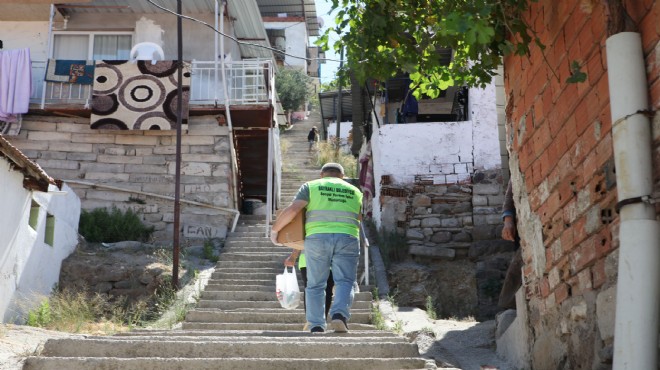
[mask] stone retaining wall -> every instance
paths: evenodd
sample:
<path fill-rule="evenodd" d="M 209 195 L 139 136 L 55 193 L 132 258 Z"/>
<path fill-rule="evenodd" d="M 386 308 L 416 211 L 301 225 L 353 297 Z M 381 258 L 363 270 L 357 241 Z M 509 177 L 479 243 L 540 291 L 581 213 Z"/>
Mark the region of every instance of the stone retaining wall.
<path fill-rule="evenodd" d="M 83 209 L 89 210 L 100 207 L 130 208 L 137 212 L 145 223 L 155 227 L 154 240 L 159 241 L 169 241 L 173 235 L 174 201 L 139 194 L 138 192 L 152 193 L 173 197 L 175 185 L 176 131 L 123 131 L 90 129 L 88 119 L 78 118 L 28 115 L 24 117 L 21 132 L 18 136 L 8 138 L 13 144 L 55 178 L 93 183 L 125 189 L 129 192 L 90 187 L 69 183 L 81 200 Z M 220 126 L 214 116 L 191 117 L 187 130 L 182 134 L 181 199 L 194 201 L 220 207 L 231 208 L 231 191 L 229 183 L 230 161 L 228 127 Z M 231 218 L 227 212 L 181 203 L 181 222 L 184 238 L 224 238 Z"/>

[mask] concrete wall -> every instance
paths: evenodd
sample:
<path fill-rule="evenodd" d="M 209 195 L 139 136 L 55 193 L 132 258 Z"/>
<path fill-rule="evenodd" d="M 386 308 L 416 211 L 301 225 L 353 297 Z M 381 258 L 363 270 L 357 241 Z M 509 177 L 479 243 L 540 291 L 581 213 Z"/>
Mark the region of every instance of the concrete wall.
<path fill-rule="evenodd" d="M 537 369 L 556 368 L 605 368 L 611 367 L 615 302 L 613 298 L 617 280 L 619 219 L 614 208 L 617 201 L 612 148 L 612 124 L 610 114 L 605 42 L 608 34 L 608 10 L 603 3 L 573 0 L 560 2 L 543 0 L 531 4 L 531 11 L 525 13 L 525 22 L 534 26 L 539 38 L 548 48 L 543 52 L 533 45 L 530 55 L 525 57 L 509 56 L 504 61 L 507 104 L 506 115 L 508 130 L 512 135 L 512 152 L 510 163 L 524 263 L 523 272 L 527 325 L 530 341 L 524 344 L 531 355 L 529 367 Z M 651 109 L 656 110 L 660 107 L 659 22 L 660 2 L 624 0 L 622 4 L 641 34 L 646 61 Z M 653 132 L 656 191 L 660 188 L 660 126 L 656 115 Z M 578 61 L 587 75 L 585 83 L 566 84 L 573 61 Z"/>
<path fill-rule="evenodd" d="M 285 29 L 286 49 L 286 53 L 290 55 L 285 56 L 284 65 L 291 67 L 296 67 L 300 68 L 307 73 L 307 62 L 305 59 L 295 58 L 291 56 L 291 55 L 300 57 L 307 58 L 308 37 L 305 21 L 297 21 L 275 22 L 270 21 L 268 22 L 264 22 L 264 27 L 267 29 Z"/>
<path fill-rule="evenodd" d="M 57 188 L 51 185 L 48 193 L 32 192 L 23 188 L 23 174 L 10 168 L 9 163 L 4 159 L 0 159 L 0 190 L 0 202 L 4 211 L 0 214 L 0 298 L 0 317 L 3 322 L 22 321 L 26 312 L 37 307 L 43 297 L 47 296 L 58 281 L 62 260 L 72 253 L 78 242 L 78 221 L 80 213 L 80 201 L 76 194 L 66 184 L 60 193 Z M 46 221 L 48 214 L 54 217 L 54 237 L 52 245 L 46 244 L 45 240 L 46 230 Z M 33 202 L 39 205 L 38 214 L 34 229 L 29 223 L 31 210 Z"/>
<path fill-rule="evenodd" d="M 147 40 L 157 42 L 161 40 L 166 59 L 173 60 L 177 58 L 177 47 L 176 18 L 170 15 L 160 14 L 133 14 L 111 15 L 113 22 L 106 22 L 109 15 L 105 14 L 88 13 L 90 14 L 73 14 L 64 30 L 62 22 L 56 22 L 52 30 L 65 32 L 110 31 L 133 32 L 134 43 Z M 0 37 L 3 41 L 5 49 L 24 48 L 28 46 L 31 50 L 31 56 L 33 61 L 43 61 L 47 59 L 48 51 L 48 22 L 0 22 L 0 27 L 3 31 Z M 214 61 L 214 32 L 201 24 L 188 21 L 183 21 L 183 52 L 184 60 Z M 225 40 L 225 52 L 219 51 L 220 54 L 230 54 L 234 61 L 241 60 L 240 51 L 237 44 L 230 40 Z M 192 14 L 190 15 L 214 26 L 215 20 L 211 14 Z M 233 35 L 233 28 L 230 22 L 225 22 L 224 33 Z M 145 21 L 140 22 L 141 27 L 135 27 L 143 16 L 151 27 L 144 27 Z M 155 33 L 158 29 L 163 30 L 159 40 Z M 137 29 L 146 31 L 139 34 L 134 33 Z"/>
<path fill-rule="evenodd" d="M 161 242 L 170 242 L 173 232 L 173 202 L 139 194 L 143 192 L 169 196 L 174 196 L 174 186 L 176 133 L 172 131 L 122 131 L 89 129 L 89 119 L 25 116 L 20 136 L 10 138 L 13 144 L 41 166 L 53 177 L 107 185 L 129 190 L 125 192 L 71 184 L 82 201 L 82 208 L 87 209 L 116 206 L 121 209 L 131 208 L 139 214 L 145 223 L 155 227 L 154 239 Z M 232 198 L 229 182 L 230 163 L 228 127 L 219 125 L 214 117 L 190 117 L 188 131 L 182 135 L 181 199 L 199 202 L 219 207 L 231 207 Z M 224 238 L 232 217 L 228 212 L 181 203 L 181 221 L 184 238 Z"/>

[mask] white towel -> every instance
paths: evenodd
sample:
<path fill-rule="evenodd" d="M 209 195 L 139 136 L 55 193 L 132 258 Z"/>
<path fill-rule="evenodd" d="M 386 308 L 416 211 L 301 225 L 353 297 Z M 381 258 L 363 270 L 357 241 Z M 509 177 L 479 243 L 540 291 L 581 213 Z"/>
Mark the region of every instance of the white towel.
<path fill-rule="evenodd" d="M 14 50 L 0 51 L 0 120 L 8 122 L 17 122 L 16 114 L 28 113 L 32 85 L 31 74 L 31 69 L 30 50 L 28 48 Z"/>

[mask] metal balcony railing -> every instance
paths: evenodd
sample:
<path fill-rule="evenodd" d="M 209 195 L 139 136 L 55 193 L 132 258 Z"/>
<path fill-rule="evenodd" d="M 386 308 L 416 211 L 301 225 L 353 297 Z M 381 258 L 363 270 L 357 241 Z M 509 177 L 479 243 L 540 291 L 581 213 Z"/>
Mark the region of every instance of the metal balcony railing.
<path fill-rule="evenodd" d="M 263 104 L 275 104 L 274 91 L 273 67 L 271 61 L 245 61 L 225 63 L 225 72 L 227 79 L 228 99 L 230 105 Z M 44 80 L 47 62 L 43 61 L 32 61 L 32 88 L 31 103 L 46 105 L 65 105 L 69 104 L 84 105 L 89 108 L 93 88 L 89 85 L 72 84 L 59 82 L 48 82 Z M 225 104 L 225 98 L 222 71 L 219 63 L 203 61 L 193 61 L 192 65 L 191 96 L 190 105 L 218 105 Z"/>

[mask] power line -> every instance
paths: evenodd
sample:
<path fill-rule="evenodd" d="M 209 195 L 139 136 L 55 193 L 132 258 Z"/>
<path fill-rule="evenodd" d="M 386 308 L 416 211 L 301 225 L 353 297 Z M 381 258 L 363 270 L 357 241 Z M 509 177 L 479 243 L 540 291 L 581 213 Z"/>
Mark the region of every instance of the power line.
<path fill-rule="evenodd" d="M 307 61 L 326 61 L 341 62 L 341 60 L 332 59 L 324 58 L 309 58 L 293 55 L 271 47 L 247 42 L 241 41 L 234 37 L 226 34 L 218 30 L 211 25 L 201 20 L 178 13 L 155 3 L 153 0 L 146 0 L 151 4 L 156 7 L 166 12 L 177 16 L 178 17 L 196 22 L 201 24 L 211 29 L 222 36 L 227 38 L 241 45 L 262 48 L 290 57 Z"/>

